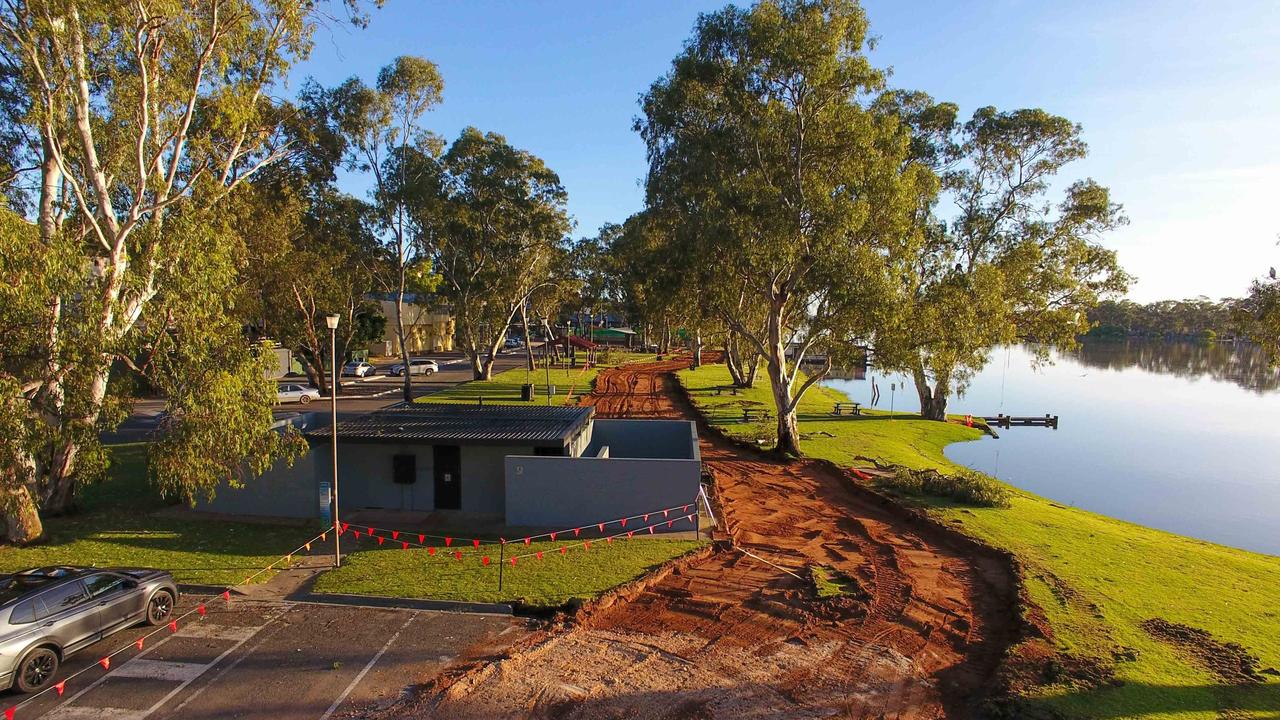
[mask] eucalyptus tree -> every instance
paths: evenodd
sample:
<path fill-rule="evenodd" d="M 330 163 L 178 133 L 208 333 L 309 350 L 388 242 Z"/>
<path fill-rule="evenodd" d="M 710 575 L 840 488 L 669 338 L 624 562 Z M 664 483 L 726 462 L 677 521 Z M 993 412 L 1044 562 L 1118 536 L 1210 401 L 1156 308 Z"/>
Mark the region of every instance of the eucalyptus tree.
<path fill-rule="evenodd" d="M 430 256 L 435 271 L 441 276 L 440 294 L 452 303 L 458 342 L 471 363 L 475 379 L 490 379 L 495 356 L 502 346 L 510 324 L 534 292 L 560 281 L 550 273 L 557 255 L 563 248 L 570 223 L 565 207 L 567 195 L 557 175 L 538 157 L 510 145 L 503 136 L 467 127 L 437 162 L 428 154 L 405 155 L 405 176 L 412 179 L 403 186 L 403 200 L 420 238 L 421 250 Z"/>
<path fill-rule="evenodd" d="M 939 203 L 917 214 L 919 247 L 895 267 L 894 302 L 874 338 L 877 364 L 911 374 L 918 393 L 923 417 L 945 421 L 948 398 L 962 391 L 996 345 L 1034 340 L 1043 355 L 1051 345 L 1070 346 L 1088 329 L 1087 312 L 1105 294 L 1123 292 L 1130 278 L 1117 265 L 1115 253 L 1099 244 L 1100 237 L 1126 221 L 1106 188 L 1086 179 L 1070 185 L 1056 206 L 1047 201 L 1051 182 L 1061 169 L 1087 154 L 1079 126 L 1037 108 L 1002 112 L 990 107 L 980 108 L 963 126 L 955 121 L 955 105 L 934 103 L 922 93 L 889 93 L 881 103 L 902 115 L 916 130 L 914 156 L 936 168 L 944 184 Z M 952 218 L 938 218 L 939 205 L 956 209 Z"/>
<path fill-rule="evenodd" d="M 397 312 L 395 326 L 402 361 L 407 368 L 409 361 L 408 338 L 404 320 L 405 298 L 412 270 L 421 260 L 418 253 L 421 246 L 403 188 L 420 179 L 406 175 L 414 168 L 425 167 L 403 159 L 411 155 L 436 156 L 442 144 L 440 139 L 422 126 L 423 116 L 442 101 L 443 81 L 434 63 L 420 57 L 401 56 L 380 70 L 375 87 L 369 87 L 358 78 L 351 78 L 326 94 L 332 122 L 346 139 L 346 165 L 349 170 L 368 173 L 372 180 L 372 195 L 378 220 L 393 261 L 387 285 L 393 294 Z M 403 400 L 412 400 L 411 375 L 407 371 L 403 376 Z"/>
<path fill-rule="evenodd" d="M 30 541 L 43 533 L 39 514 L 63 512 L 73 506 L 76 487 L 99 476 L 105 463 L 96 436 L 123 416 L 122 391 L 111 370 L 117 362 L 132 368 L 169 395 L 174 427 L 153 455 L 152 472 L 162 487 L 182 496 L 211 491 L 220 481 L 238 482 L 247 457 L 250 470 L 261 470 L 281 451 L 284 439 L 270 430 L 274 388 L 239 333 L 226 292 L 243 265 L 240 245 L 215 208 L 236 187 L 295 149 L 282 129 L 293 109 L 275 100 L 277 87 L 293 62 L 307 55 L 319 10 L 315 3 L 221 0 L 179 3 L 19 0 L 0 6 L 0 51 L 5 67 L 4 137 L 21 137 L 5 164 L 33 175 L 32 246 L 17 219 L 6 228 L 4 263 L 22 270 L 5 276 L 11 293 L 25 296 L 5 303 L 30 309 L 22 348 L 4 348 L 5 415 L 23 430 L 0 438 L 7 461 L 0 472 L 7 537 L 16 541 Z"/>
<path fill-rule="evenodd" d="M 885 290 L 885 256 L 894 252 L 908 232 L 912 212 L 935 188 L 930 169 L 908 157 L 910 132 L 895 115 L 878 111 L 871 102 L 884 85 L 884 73 L 871 66 L 865 54 L 869 30 L 863 9 L 853 0 L 769 0 L 744 9 L 733 6 L 699 17 L 694 33 L 666 76 L 655 82 L 642 100 L 644 116 L 636 122 L 650 154 L 647 192 L 651 206 L 676 219 L 676 243 L 691 248 L 682 255 L 701 264 L 710 280 L 699 296 L 747 344 L 764 357 L 777 414 L 777 451 L 793 454 L 800 452 L 795 410 L 803 396 L 830 368 L 801 379 L 800 364 L 807 352 L 819 348 L 835 361 L 853 352 L 853 342 L 869 333 L 873 306 Z M 751 311 L 744 315 L 737 303 L 740 296 Z M 759 311 L 763 324 L 751 321 Z"/>
<path fill-rule="evenodd" d="M 1232 311 L 1234 325 L 1244 334 L 1262 347 L 1272 365 L 1280 365 L 1280 284 L 1275 267 L 1271 267 L 1266 278 L 1254 280 L 1246 297 L 1236 303 Z"/>

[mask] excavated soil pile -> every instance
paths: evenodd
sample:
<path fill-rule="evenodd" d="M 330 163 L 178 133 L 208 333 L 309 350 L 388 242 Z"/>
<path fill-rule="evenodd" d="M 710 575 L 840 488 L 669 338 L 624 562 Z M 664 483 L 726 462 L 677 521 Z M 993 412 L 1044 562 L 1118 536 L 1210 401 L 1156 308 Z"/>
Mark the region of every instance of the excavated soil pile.
<path fill-rule="evenodd" d="M 715 477 L 719 506 L 734 544 L 674 571 L 629 600 L 582 612 L 578 622 L 467 676 L 440 681 L 401 713 L 454 718 L 928 718 L 977 716 L 976 705 L 1003 655 L 1018 634 L 1016 577 L 997 555 L 977 552 L 962 539 L 866 492 L 841 471 L 815 461 L 780 461 L 739 447 L 703 427 L 702 458 Z M 690 408 L 678 397 L 671 374 L 688 360 L 620 367 L 600 374 L 591 402 L 601 417 L 694 417 Z M 807 570 L 822 564 L 856 580 L 867 595 L 822 601 L 815 598 Z"/>

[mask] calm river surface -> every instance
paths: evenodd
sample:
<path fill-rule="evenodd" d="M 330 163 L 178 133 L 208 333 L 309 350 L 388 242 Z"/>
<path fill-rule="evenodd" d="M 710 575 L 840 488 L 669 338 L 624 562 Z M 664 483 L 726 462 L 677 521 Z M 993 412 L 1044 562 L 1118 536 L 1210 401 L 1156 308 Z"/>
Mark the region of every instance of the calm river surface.
<path fill-rule="evenodd" d="M 1255 347 L 1162 342 L 1088 341 L 1076 352 L 1054 353 L 1052 365 L 1032 367 L 1033 356 L 1026 347 L 998 348 L 963 397 L 953 398 L 948 411 L 978 415 L 1060 415 L 1060 429 L 1016 428 L 998 430 L 1001 438 L 949 445 L 948 458 L 1054 500 L 1129 521 L 1240 548 L 1280 555 L 1280 373 L 1268 369 L 1261 353 Z M 830 380 L 824 383 L 847 393 L 852 399 L 869 404 L 873 377 L 881 390 L 880 409 L 919 410 L 911 379 L 897 374 L 883 375 L 872 369 L 865 380 Z"/>

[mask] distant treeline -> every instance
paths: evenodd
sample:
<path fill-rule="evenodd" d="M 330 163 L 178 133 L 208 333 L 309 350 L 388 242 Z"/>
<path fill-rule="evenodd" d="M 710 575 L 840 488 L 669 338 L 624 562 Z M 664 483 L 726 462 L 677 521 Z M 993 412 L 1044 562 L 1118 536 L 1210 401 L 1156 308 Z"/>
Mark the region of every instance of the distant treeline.
<path fill-rule="evenodd" d="M 1242 300 L 1231 298 L 1214 301 L 1204 297 L 1191 299 L 1171 300 L 1142 304 L 1128 300 L 1102 301 L 1087 313 L 1092 328 L 1088 334 L 1093 337 L 1153 337 L 1209 339 L 1233 335 L 1233 311 Z"/>

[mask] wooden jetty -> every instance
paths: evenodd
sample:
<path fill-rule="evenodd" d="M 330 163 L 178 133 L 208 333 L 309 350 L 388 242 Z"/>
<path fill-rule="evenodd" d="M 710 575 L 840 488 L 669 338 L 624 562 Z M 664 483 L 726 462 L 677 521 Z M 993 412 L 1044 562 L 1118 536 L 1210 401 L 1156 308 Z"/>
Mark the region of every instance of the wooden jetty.
<path fill-rule="evenodd" d="M 1001 414 L 993 417 L 982 417 L 989 425 L 1005 428 L 1010 428 L 1016 426 L 1037 427 L 1058 428 L 1059 419 L 1058 415 L 1030 416 L 1012 416 Z"/>

